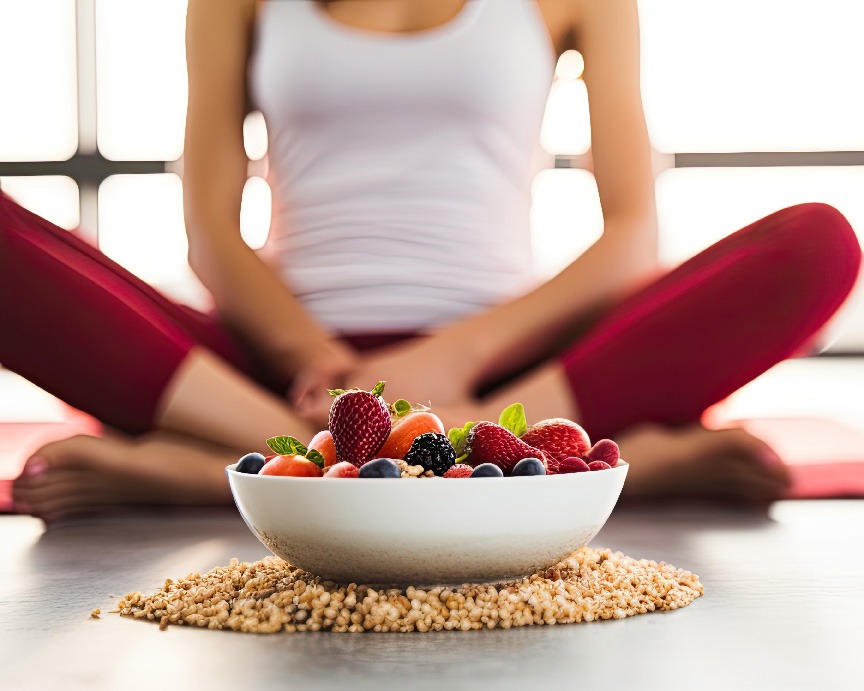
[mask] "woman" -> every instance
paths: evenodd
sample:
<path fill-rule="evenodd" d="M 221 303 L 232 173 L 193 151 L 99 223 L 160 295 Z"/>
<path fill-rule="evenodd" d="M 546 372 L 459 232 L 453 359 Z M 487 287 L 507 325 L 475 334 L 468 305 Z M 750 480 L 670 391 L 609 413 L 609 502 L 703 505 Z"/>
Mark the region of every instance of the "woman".
<path fill-rule="evenodd" d="M 698 424 L 702 411 L 804 345 L 844 300 L 857 275 L 861 251 L 847 222 L 835 209 L 814 203 L 783 210 L 732 235 L 663 277 L 655 267 L 656 229 L 650 149 L 640 100 L 638 19 L 635 0 L 374 0 L 300 1 L 189 0 L 187 35 L 189 99 L 184 160 L 184 194 L 191 266 L 213 295 L 218 318 L 174 305 L 75 239 L 3 200 L 3 330 L 0 361 L 112 427 L 104 437 L 77 437 L 46 446 L 29 459 L 13 491 L 20 510 L 51 519 L 84 509 L 120 503 L 211 503 L 229 500 L 222 467 L 277 432 L 308 438 L 326 424 L 327 389 L 340 384 L 365 387 L 386 378 L 388 395 L 432 403 L 447 425 L 492 418 L 509 402 L 523 401 L 531 418 L 566 417 L 582 422 L 592 437 L 613 436 L 632 465 L 626 491 L 633 497 L 669 494 L 767 499 L 779 496 L 789 483 L 785 469 L 768 446 L 739 429 L 708 431 Z M 570 47 L 582 51 L 591 106 L 592 158 L 606 225 L 602 239 L 556 277 L 541 285 L 531 275 L 527 250 L 531 163 L 556 56 Z M 259 256 L 241 241 L 238 213 L 247 164 L 242 141 L 242 120 L 254 102 L 268 121 L 274 216 L 269 246 Z M 61 344 L 43 330 L 68 323 Z M 74 304 L 59 306 L 58 294 L 77 296 Z"/>

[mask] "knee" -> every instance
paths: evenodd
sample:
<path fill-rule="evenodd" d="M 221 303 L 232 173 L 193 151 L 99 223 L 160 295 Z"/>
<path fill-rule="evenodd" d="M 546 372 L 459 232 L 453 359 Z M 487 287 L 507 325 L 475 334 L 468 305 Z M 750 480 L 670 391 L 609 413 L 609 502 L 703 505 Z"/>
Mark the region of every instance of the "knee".
<path fill-rule="evenodd" d="M 823 284 L 834 284 L 839 291 L 848 292 L 857 280 L 862 258 L 861 246 L 854 230 L 843 214 L 832 206 L 822 203 L 805 203 L 783 209 L 763 220 L 768 221 L 765 240 L 785 259 L 786 268 L 800 272 L 799 278 L 803 280 L 809 277 Z"/>

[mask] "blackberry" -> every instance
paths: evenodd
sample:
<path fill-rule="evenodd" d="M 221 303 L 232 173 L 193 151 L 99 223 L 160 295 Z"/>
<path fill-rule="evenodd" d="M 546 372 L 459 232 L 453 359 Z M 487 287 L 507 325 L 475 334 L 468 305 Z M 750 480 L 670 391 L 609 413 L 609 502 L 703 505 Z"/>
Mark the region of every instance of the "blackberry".
<path fill-rule="evenodd" d="M 420 465 L 426 470 L 430 470 L 437 476 L 441 476 L 455 463 L 456 452 L 446 435 L 429 432 L 420 435 L 415 438 L 409 450 L 405 456 L 405 461 L 412 465 Z"/>

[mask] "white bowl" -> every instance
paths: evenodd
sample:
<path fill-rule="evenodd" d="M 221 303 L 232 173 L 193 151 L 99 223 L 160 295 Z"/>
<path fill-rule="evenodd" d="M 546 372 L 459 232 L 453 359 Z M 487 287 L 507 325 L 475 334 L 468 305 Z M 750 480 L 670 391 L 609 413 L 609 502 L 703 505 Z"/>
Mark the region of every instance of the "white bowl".
<path fill-rule="evenodd" d="M 419 585 L 497 582 L 517 578 L 554 563 L 589 542 L 604 525 L 620 494 L 629 467 L 622 461 L 614 469 L 552 476 L 445 479 L 441 478 L 413 479 L 310 478 L 250 475 L 236 472 L 233 464 L 225 469 L 236 504 L 248 527 L 268 549 L 291 564 L 329 580 L 341 583 Z"/>

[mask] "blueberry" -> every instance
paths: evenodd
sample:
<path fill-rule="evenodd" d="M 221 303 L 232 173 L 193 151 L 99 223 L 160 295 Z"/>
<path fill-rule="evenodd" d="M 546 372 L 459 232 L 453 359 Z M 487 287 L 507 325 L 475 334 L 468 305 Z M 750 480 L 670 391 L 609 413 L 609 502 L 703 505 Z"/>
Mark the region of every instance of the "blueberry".
<path fill-rule="evenodd" d="M 239 460 L 235 468 L 236 473 L 237 472 L 248 474 L 258 474 L 265 464 L 266 462 L 265 458 L 262 454 L 255 452 L 247 454 Z"/>
<path fill-rule="evenodd" d="M 529 457 L 521 460 L 516 464 L 511 473 L 511 476 L 521 476 L 544 475 L 546 474 L 546 470 L 541 460 L 533 457 Z"/>
<path fill-rule="evenodd" d="M 503 472 L 499 467 L 491 463 L 486 463 L 479 465 L 475 468 L 470 477 L 503 477 Z"/>
<path fill-rule="evenodd" d="M 401 473 L 399 467 L 393 459 L 385 458 L 380 458 L 369 461 L 359 468 L 359 478 L 401 478 Z"/>

